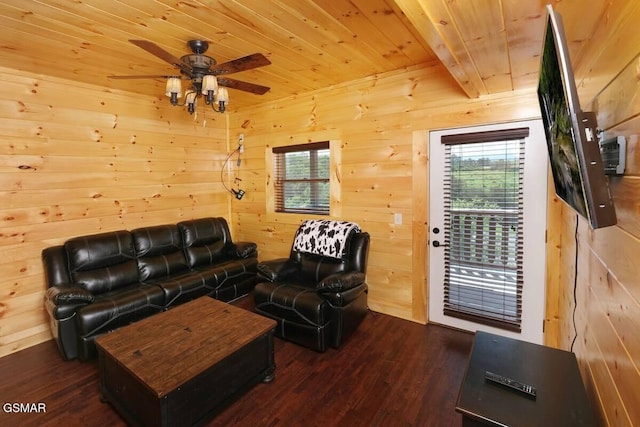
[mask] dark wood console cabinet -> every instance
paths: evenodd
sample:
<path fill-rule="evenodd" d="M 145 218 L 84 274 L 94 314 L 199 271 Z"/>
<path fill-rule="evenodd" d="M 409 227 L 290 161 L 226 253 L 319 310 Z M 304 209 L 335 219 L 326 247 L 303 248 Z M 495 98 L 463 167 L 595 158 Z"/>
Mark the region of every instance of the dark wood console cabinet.
<path fill-rule="evenodd" d="M 597 423 L 585 391 L 574 353 L 483 332 L 477 332 L 459 394 L 455 410 L 463 414 L 463 426 L 561 426 L 596 426 Z M 484 379 L 486 370 L 535 387 L 537 392 L 534 398 Z"/>

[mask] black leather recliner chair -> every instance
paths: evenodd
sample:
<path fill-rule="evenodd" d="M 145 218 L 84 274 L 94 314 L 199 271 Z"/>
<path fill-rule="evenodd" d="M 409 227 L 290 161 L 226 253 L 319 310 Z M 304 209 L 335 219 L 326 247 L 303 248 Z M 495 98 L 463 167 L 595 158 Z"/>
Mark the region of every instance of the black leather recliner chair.
<path fill-rule="evenodd" d="M 370 237 L 368 233 L 360 231 L 358 226 L 352 223 L 322 220 L 318 221 L 305 221 L 298 230 L 289 257 L 259 263 L 257 283 L 254 290 L 255 311 L 277 321 L 276 336 L 322 352 L 330 346 L 337 348 L 357 327 L 367 314 L 367 297 L 368 287 L 365 281 Z M 326 254 L 328 247 L 330 252 L 339 245 L 335 237 L 341 240 L 344 247 L 341 253 Z"/>

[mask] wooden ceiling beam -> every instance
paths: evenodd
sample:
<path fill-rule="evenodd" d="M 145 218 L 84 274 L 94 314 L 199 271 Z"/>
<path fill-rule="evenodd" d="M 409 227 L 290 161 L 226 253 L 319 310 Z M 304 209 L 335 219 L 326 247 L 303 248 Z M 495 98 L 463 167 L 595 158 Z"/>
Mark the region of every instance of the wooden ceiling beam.
<path fill-rule="evenodd" d="M 474 64 L 465 46 L 465 42 L 453 24 L 454 20 L 450 15 L 445 3 L 441 0 L 432 0 L 428 1 L 420 0 L 394 0 L 398 6 L 417 30 L 460 86 L 469 98 L 475 98 L 488 93 L 484 83 Z"/>

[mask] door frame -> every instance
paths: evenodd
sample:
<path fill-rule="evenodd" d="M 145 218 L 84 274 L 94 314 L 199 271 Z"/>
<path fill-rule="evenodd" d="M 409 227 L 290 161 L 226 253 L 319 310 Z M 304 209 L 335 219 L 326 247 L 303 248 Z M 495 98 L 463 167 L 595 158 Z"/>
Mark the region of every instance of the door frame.
<path fill-rule="evenodd" d="M 428 223 L 425 247 L 426 312 L 428 322 L 441 324 L 471 331 L 480 330 L 527 341 L 542 344 L 544 339 L 544 323 L 546 304 L 546 233 L 539 233 L 533 229 L 546 231 L 546 208 L 542 216 L 539 208 L 531 208 L 531 201 L 525 199 L 525 224 L 531 222 L 531 226 L 526 226 L 524 230 L 524 240 L 530 243 L 525 246 L 525 254 L 523 268 L 526 282 L 523 288 L 523 299 L 533 302 L 533 308 L 523 308 L 522 325 L 523 332 L 519 333 L 458 319 L 452 324 L 442 321 L 443 316 L 434 312 L 434 294 L 438 296 L 443 295 L 435 293 L 431 285 L 430 277 L 433 273 L 431 262 L 431 251 L 435 249 L 431 246 L 432 224 L 430 211 L 431 205 L 431 144 L 438 138 L 445 134 L 473 132 L 524 127 L 530 127 L 530 136 L 525 140 L 526 147 L 535 146 L 535 150 L 528 148 L 525 158 L 525 180 L 539 180 L 540 184 L 535 187 L 536 196 L 544 200 L 546 205 L 548 199 L 547 190 L 548 158 L 543 126 L 541 119 L 534 119 L 514 122 L 487 125 L 467 126 L 459 128 L 437 129 L 424 131 L 423 137 L 414 138 L 414 144 L 419 141 L 426 142 L 426 155 L 429 160 L 426 174 L 426 225 Z M 532 263 L 533 257 L 526 258 L 527 247 L 535 247 L 530 251 L 542 254 L 540 258 L 536 257 L 538 264 Z M 540 287 L 531 285 L 528 283 L 540 283 Z"/>

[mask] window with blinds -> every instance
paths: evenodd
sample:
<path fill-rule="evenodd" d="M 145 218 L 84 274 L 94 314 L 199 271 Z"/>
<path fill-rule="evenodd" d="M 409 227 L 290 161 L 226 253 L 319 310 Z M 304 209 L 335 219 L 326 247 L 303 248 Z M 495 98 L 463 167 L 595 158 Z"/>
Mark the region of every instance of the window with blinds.
<path fill-rule="evenodd" d="M 521 331 L 523 277 L 522 268 L 523 238 L 523 205 L 524 139 L 528 134 L 528 128 L 505 131 L 497 131 L 445 136 L 441 139 L 445 147 L 444 207 L 445 233 L 444 260 L 445 264 L 444 303 L 444 314 L 513 331 Z"/>
<path fill-rule="evenodd" d="M 275 211 L 278 212 L 329 215 L 330 201 L 330 156 L 329 141 L 291 146 L 277 147 L 273 148 L 274 162 Z"/>

